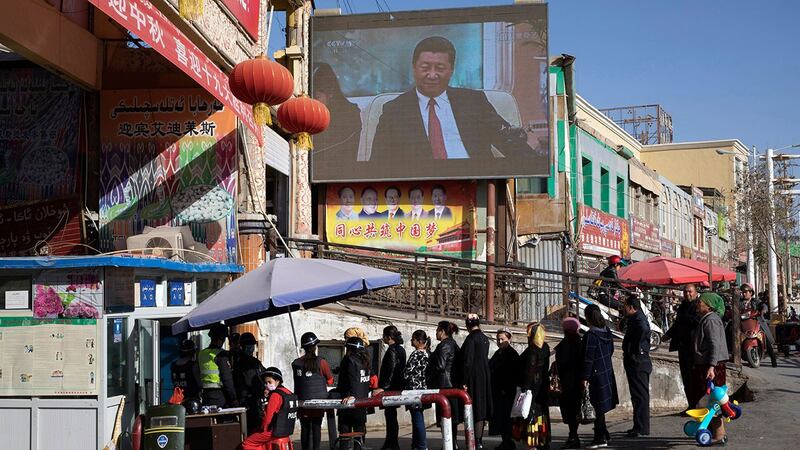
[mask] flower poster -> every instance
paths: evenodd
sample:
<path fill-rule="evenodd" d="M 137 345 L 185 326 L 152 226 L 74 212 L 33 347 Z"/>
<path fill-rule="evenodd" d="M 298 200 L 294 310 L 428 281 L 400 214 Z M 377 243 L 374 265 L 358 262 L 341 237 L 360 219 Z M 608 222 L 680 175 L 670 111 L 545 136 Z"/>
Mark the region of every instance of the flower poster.
<path fill-rule="evenodd" d="M 33 313 L 35 318 L 44 319 L 67 318 L 100 318 L 103 307 L 103 290 L 102 273 L 100 269 L 82 269 L 78 270 L 47 270 L 33 280 Z"/>

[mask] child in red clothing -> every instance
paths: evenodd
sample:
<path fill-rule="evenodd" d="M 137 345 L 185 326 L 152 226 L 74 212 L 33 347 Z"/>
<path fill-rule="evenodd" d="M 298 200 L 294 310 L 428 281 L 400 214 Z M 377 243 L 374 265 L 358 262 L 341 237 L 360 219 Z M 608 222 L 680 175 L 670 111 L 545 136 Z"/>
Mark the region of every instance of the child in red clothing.
<path fill-rule="evenodd" d="M 241 450 L 267 450 L 274 439 L 291 436 L 293 432 L 298 410 L 298 400 L 296 395 L 282 385 L 283 379 L 281 371 L 273 366 L 264 371 L 263 376 L 268 394 L 264 417 L 261 425 L 258 430 L 246 438 L 241 445 Z"/>

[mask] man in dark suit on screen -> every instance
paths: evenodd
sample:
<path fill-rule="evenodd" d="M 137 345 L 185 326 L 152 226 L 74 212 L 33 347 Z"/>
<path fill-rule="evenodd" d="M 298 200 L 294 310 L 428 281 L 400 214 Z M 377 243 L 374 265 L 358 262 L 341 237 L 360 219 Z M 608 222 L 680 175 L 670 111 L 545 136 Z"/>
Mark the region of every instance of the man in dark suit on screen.
<path fill-rule="evenodd" d="M 435 36 L 421 40 L 414 50 L 412 60 L 415 88 L 404 93 L 384 105 L 383 110 L 373 141 L 370 161 L 397 162 L 405 166 L 411 158 L 415 160 L 464 159 L 492 160 L 496 157 L 492 151 L 492 146 L 507 158 L 516 158 L 534 154 L 527 142 L 527 135 L 522 129 L 514 128 L 499 115 L 488 100 L 484 92 L 477 90 L 448 87 L 454 71 L 456 51 L 452 43 L 444 37 Z"/>

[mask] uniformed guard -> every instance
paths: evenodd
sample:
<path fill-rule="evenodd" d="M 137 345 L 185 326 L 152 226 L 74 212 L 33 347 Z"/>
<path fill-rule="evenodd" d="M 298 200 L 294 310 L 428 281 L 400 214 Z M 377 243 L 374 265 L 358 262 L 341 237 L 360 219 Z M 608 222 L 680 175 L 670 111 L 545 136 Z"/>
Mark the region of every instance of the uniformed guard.
<path fill-rule="evenodd" d="M 294 360 L 292 364 L 295 392 L 300 400 L 323 399 L 328 397 L 327 386 L 333 386 L 334 380 L 328 361 L 317 355 L 317 345 L 320 341 L 313 332 L 306 332 L 301 337 L 301 347 L 304 351 L 304 355 Z M 320 450 L 321 434 L 321 425 L 324 414 L 324 410 L 301 410 L 300 414 L 301 436 L 301 450 Z"/>
<path fill-rule="evenodd" d="M 365 398 L 369 395 L 370 389 L 377 386 L 377 377 L 372 374 L 369 355 L 366 350 L 365 344 L 361 338 L 355 336 L 347 339 L 345 344 L 346 352 L 341 362 L 340 367 L 338 386 L 334 391 L 342 397 L 342 403 L 346 403 L 355 398 Z M 340 433 L 366 432 L 367 410 L 360 409 L 339 409 L 338 414 L 338 429 Z"/>
<path fill-rule="evenodd" d="M 242 450 L 262 450 L 270 447 L 270 443 L 275 439 L 292 436 L 299 407 L 299 398 L 283 385 L 283 377 L 281 371 L 275 367 L 269 367 L 262 373 L 268 395 L 263 419 L 257 430 L 243 441 L 241 446 Z"/>
<path fill-rule="evenodd" d="M 171 370 L 171 374 L 173 386 L 183 390 L 183 394 L 184 402 L 191 400 L 199 400 L 201 397 L 201 391 L 202 385 L 200 368 L 197 359 L 197 347 L 193 340 L 188 339 L 184 339 L 179 346 L 180 357 L 172 363 Z"/>
<path fill-rule="evenodd" d="M 208 406 L 214 405 L 220 408 L 239 406 L 234 386 L 230 353 L 222 348 L 228 336 L 228 328 L 219 323 L 212 326 L 208 334 L 211 339 L 209 347 L 199 352 L 198 359 L 200 367 L 203 392 L 203 405 Z"/>
<path fill-rule="evenodd" d="M 263 418 L 264 410 L 263 403 L 265 388 L 262 375 L 266 370 L 258 359 L 254 356 L 256 344 L 256 339 L 252 333 L 246 332 L 240 336 L 240 350 L 233 357 L 233 376 L 237 397 L 240 405 L 247 408 L 247 416 L 248 434 L 254 432 L 260 425 Z"/>

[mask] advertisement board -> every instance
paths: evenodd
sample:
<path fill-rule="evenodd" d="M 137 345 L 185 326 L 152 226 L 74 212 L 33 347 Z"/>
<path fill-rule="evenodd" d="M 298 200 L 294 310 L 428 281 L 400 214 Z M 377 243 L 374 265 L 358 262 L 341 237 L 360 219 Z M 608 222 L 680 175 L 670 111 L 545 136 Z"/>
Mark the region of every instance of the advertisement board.
<path fill-rule="evenodd" d="M 631 246 L 637 248 L 657 253 L 661 253 L 661 243 L 659 226 L 632 216 L 631 219 Z"/>
<path fill-rule="evenodd" d="M 694 186 L 691 187 L 692 192 L 693 202 L 693 212 L 694 216 L 699 217 L 704 217 L 705 213 L 705 210 L 702 190 Z"/>
<path fill-rule="evenodd" d="M 76 269 L 72 270 L 50 270 L 41 272 L 38 276 L 33 279 L 33 317 L 39 319 L 70 318 L 100 318 L 103 310 L 104 288 L 101 269 Z"/>
<path fill-rule="evenodd" d="M 258 37 L 260 0 L 223 0 L 224 5 L 227 7 L 250 37 L 257 41 Z"/>
<path fill-rule="evenodd" d="M 579 214 L 579 235 L 578 248 L 582 252 L 604 256 L 618 255 L 624 257 L 630 257 L 630 237 L 627 220 L 618 217 L 584 205 L 580 203 Z"/>
<path fill-rule="evenodd" d="M 473 258 L 475 253 L 475 201 L 476 191 L 474 183 L 450 181 L 438 183 L 361 183 L 329 185 L 327 189 L 326 206 L 326 238 L 330 242 L 378 248 Z"/>
<path fill-rule="evenodd" d="M 143 90 L 103 91 L 101 98 L 101 139 L 102 147 L 100 159 L 100 237 L 102 249 L 106 251 L 126 249 L 126 237 L 142 233 L 145 227 L 189 225 L 195 241 L 205 244 L 208 254 L 217 262 L 236 263 L 236 227 L 237 139 L 235 116 L 219 102 L 200 89 L 167 90 Z"/>
<path fill-rule="evenodd" d="M 496 7 L 402 12 L 357 15 L 313 17 L 312 26 L 312 95 L 326 105 L 332 114 L 329 129 L 314 137 L 313 180 L 317 182 L 436 179 L 508 178 L 522 176 L 547 176 L 549 172 L 547 9 L 545 3 Z"/>
<path fill-rule="evenodd" d="M 98 347 L 96 319 L 62 319 L 40 320 L 22 317 L 0 317 L 0 396 L 60 396 L 97 395 L 97 380 L 99 372 L 97 356 Z"/>

